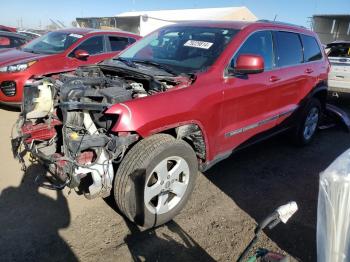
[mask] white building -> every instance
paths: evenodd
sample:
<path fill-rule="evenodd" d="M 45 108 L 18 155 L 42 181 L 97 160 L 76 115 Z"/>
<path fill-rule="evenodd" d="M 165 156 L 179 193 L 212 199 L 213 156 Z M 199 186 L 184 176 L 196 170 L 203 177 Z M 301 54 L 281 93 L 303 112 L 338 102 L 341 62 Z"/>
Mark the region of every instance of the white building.
<path fill-rule="evenodd" d="M 126 12 L 116 15 L 116 22 L 117 28 L 139 34 L 143 36 L 165 25 L 193 20 L 223 20 L 254 21 L 258 19 L 247 7 L 226 7 L 224 8 L 215 8 L 193 9 L 171 10 L 149 11 Z"/>

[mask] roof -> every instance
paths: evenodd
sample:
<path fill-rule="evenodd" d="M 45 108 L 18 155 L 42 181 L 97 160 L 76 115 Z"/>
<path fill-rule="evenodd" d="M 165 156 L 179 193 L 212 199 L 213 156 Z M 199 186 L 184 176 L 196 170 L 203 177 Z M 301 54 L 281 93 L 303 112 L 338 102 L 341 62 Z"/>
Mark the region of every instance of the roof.
<path fill-rule="evenodd" d="M 97 29 L 87 28 L 66 28 L 62 29 L 56 30 L 56 32 L 63 32 L 70 33 L 74 33 L 78 34 L 83 35 L 87 34 Z"/>
<path fill-rule="evenodd" d="M 94 30 L 89 33 L 111 33 L 123 35 L 133 36 L 140 37 L 139 35 L 133 33 L 120 30 L 116 29 L 112 29 L 108 30 L 104 29 L 100 30 L 101 29 L 92 29 Z"/>
<path fill-rule="evenodd" d="M 255 20 L 258 18 L 247 8 L 243 6 L 241 7 L 232 7 L 214 8 L 192 9 L 165 10 L 153 11 L 146 11 L 126 12 L 116 15 L 118 17 L 137 17 L 137 16 L 154 18 L 163 20 L 168 21 L 182 21 L 191 19 L 192 20 L 248 20 L 250 21 Z"/>
<path fill-rule="evenodd" d="M 12 27 L 4 26 L 5 25 L 0 25 L 0 29 L 1 31 L 5 31 L 16 32 L 16 28 Z"/>
<path fill-rule="evenodd" d="M 281 28 L 288 29 L 295 29 L 303 31 L 311 31 L 304 27 L 296 25 L 286 23 L 263 20 L 261 21 L 190 21 L 169 25 L 167 26 L 197 26 L 208 27 L 221 28 L 234 29 L 241 30 L 248 26 L 261 26 Z"/>
<path fill-rule="evenodd" d="M 115 18 L 115 16 L 104 17 L 94 16 L 92 17 L 78 17 L 75 19 L 108 19 Z"/>
<path fill-rule="evenodd" d="M 198 20 L 196 21 L 185 21 L 181 23 L 174 24 L 168 25 L 171 26 L 184 26 L 203 27 L 223 28 L 229 28 L 241 30 L 242 29 L 248 25 L 252 24 L 255 22 L 239 21 L 218 21 L 220 20 L 204 21 Z"/>
<path fill-rule="evenodd" d="M 350 19 L 350 14 L 317 14 L 313 15 L 314 19 L 315 17 L 328 18 L 335 18 L 346 19 Z"/>
<path fill-rule="evenodd" d="M 138 36 L 134 34 L 129 32 L 126 32 L 118 30 L 102 30 L 91 28 L 65 28 L 63 29 L 57 30 L 54 32 L 60 32 L 73 33 L 77 34 L 84 35 L 92 33 L 111 33 L 123 35 L 134 36 Z"/>

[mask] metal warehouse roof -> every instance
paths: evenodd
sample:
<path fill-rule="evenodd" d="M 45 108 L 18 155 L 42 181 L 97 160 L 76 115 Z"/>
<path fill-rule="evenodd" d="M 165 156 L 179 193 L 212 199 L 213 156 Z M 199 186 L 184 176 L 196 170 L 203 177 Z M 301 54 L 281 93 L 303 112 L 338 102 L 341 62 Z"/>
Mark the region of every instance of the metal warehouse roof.
<path fill-rule="evenodd" d="M 241 6 L 243 7 L 234 7 L 214 8 L 192 9 L 165 10 L 155 11 L 146 11 L 126 12 L 116 15 L 118 17 L 144 17 L 155 18 L 160 20 L 171 21 L 176 21 L 199 20 L 241 20 L 254 21 L 258 19 L 247 7 Z"/>
<path fill-rule="evenodd" d="M 314 15 L 313 16 L 313 17 L 317 17 L 332 18 L 339 18 L 348 19 L 350 18 L 350 14 L 316 14 Z"/>

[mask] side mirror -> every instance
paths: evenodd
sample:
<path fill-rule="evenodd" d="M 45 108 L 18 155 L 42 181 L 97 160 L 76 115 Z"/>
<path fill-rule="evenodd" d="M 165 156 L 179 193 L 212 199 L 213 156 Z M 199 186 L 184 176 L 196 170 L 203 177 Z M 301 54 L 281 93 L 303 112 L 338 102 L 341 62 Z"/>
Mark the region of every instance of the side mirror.
<path fill-rule="evenodd" d="M 243 55 L 239 55 L 236 61 L 236 65 L 228 71 L 231 72 L 241 74 L 253 74 L 260 73 L 264 71 L 264 61 L 263 57 L 259 55 L 247 54 L 241 54 Z"/>
<path fill-rule="evenodd" d="M 75 58 L 82 60 L 86 60 L 90 55 L 87 51 L 79 49 L 80 50 L 76 50 L 74 53 Z"/>

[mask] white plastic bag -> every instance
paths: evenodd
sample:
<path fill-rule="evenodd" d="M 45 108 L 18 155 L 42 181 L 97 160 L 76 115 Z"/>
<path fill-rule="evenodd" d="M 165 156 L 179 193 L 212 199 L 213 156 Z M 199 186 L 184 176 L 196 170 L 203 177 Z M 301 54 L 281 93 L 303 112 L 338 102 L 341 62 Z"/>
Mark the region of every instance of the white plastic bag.
<path fill-rule="evenodd" d="M 337 262 L 350 261 L 350 150 L 348 150 L 338 157 L 320 176 L 317 217 L 317 258 L 318 262 Z"/>

